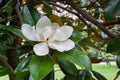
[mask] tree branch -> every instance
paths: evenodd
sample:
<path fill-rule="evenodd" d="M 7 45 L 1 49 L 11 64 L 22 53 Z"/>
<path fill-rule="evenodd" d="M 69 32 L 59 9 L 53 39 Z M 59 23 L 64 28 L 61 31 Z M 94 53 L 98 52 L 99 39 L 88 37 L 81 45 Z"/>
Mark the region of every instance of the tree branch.
<path fill-rule="evenodd" d="M 99 38 L 103 39 L 102 36 L 97 33 L 91 26 L 91 25 L 88 24 L 84 18 L 83 18 L 77 13 L 73 11 L 61 6 L 56 4 L 57 3 L 52 2 L 48 2 L 47 0 L 47 2 L 43 1 L 46 5 L 47 3 L 51 5 L 56 6 L 71 13 L 75 15 L 85 24 L 90 28 L 91 28 L 92 32 L 94 32 Z"/>
<path fill-rule="evenodd" d="M 119 20 L 108 22 L 104 22 L 100 24 L 103 24 L 105 26 L 115 25 L 116 24 L 120 24 L 120 18 Z"/>
<path fill-rule="evenodd" d="M 17 4 L 16 2 L 15 8 L 19 21 L 19 25 L 21 26 L 23 22 L 23 19 L 21 13 L 20 3 L 19 0 L 17 0 Z"/>
<path fill-rule="evenodd" d="M 110 38 L 115 39 L 116 37 L 116 36 L 109 32 L 102 24 L 92 17 L 85 11 L 83 10 L 72 2 L 72 0 L 68 0 L 70 1 L 66 0 L 67 5 L 68 4 L 80 14 L 89 21 L 96 25 L 97 27 L 110 37 Z"/>

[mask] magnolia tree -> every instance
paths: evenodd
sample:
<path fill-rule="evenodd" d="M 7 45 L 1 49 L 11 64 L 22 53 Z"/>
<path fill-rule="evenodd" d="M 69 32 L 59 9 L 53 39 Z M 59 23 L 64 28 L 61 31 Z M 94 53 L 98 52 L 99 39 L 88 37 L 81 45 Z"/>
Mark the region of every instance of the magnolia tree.
<path fill-rule="evenodd" d="M 92 63 L 100 63 L 103 59 L 109 63 L 109 58 L 106 56 L 108 53 L 116 56 L 116 61 L 118 69 L 120 68 L 120 37 L 119 39 L 120 31 L 120 21 L 119 17 L 120 11 L 120 0 L 0 0 L 0 77 L 5 75 L 9 75 L 9 80 L 54 80 L 59 76 L 55 76 L 56 72 L 57 74 L 56 66 L 64 73 L 64 77 L 61 78 L 61 80 L 108 80 L 103 75 L 96 71 L 92 69 Z M 119 70 L 113 80 L 116 80 L 120 76 L 120 72 Z"/>

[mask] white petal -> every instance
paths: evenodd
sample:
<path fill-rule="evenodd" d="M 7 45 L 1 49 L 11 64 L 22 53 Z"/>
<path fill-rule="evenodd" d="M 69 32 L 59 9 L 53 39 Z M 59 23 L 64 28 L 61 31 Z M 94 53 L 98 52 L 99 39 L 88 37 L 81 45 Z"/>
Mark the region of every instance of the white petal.
<path fill-rule="evenodd" d="M 22 27 L 22 32 L 25 37 L 30 40 L 35 41 L 33 33 L 33 29 L 32 26 L 31 26 L 27 24 L 23 24 Z"/>
<path fill-rule="evenodd" d="M 58 29 L 60 27 L 59 24 L 55 23 L 52 23 L 51 26 L 54 30 Z"/>
<path fill-rule="evenodd" d="M 41 39 L 46 41 L 51 35 L 52 33 L 52 28 L 50 27 L 46 27 L 41 31 L 40 35 Z"/>
<path fill-rule="evenodd" d="M 54 34 L 51 36 L 51 40 L 63 41 L 68 39 L 72 34 L 73 30 L 73 28 L 69 26 L 63 26 L 55 30 Z"/>
<path fill-rule="evenodd" d="M 55 49 L 61 52 L 70 50 L 70 49 L 74 48 L 75 45 L 73 41 L 68 39 L 69 40 L 58 42 L 59 41 L 51 43 L 48 44 L 50 48 Z"/>
<path fill-rule="evenodd" d="M 33 30 L 33 35 L 35 40 L 37 41 L 41 41 L 42 39 L 40 37 L 40 32 L 39 32 L 34 29 Z"/>
<path fill-rule="evenodd" d="M 33 49 L 36 54 L 36 55 L 41 56 L 47 55 L 49 53 L 49 49 L 47 43 L 38 43 L 40 44 L 36 44 L 33 48 Z"/>
<path fill-rule="evenodd" d="M 44 28 L 47 26 L 50 26 L 51 25 L 51 21 L 50 20 L 47 16 L 42 16 L 44 17 L 41 17 L 38 21 L 36 25 L 36 30 L 39 32 Z"/>

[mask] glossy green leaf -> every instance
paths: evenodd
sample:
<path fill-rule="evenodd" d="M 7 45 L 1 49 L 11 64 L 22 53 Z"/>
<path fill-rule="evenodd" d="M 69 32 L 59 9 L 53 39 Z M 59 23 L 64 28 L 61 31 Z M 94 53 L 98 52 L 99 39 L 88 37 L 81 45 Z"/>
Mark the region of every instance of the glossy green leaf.
<path fill-rule="evenodd" d="M 104 76 L 99 73 L 95 71 L 92 71 L 93 75 L 98 79 L 96 80 L 107 80 Z"/>
<path fill-rule="evenodd" d="M 75 42 L 77 42 L 83 39 L 84 37 L 81 33 L 80 31 L 74 31 L 71 37 L 71 39 Z"/>
<path fill-rule="evenodd" d="M 0 77 L 3 76 L 4 76 L 10 73 L 11 71 L 9 68 L 0 66 Z"/>
<path fill-rule="evenodd" d="M 8 32 L 8 31 L 1 29 L 0 30 L 0 43 L 3 44 L 8 44 L 5 46 L 11 45 L 13 42 L 13 35 Z"/>
<path fill-rule="evenodd" d="M 92 80 L 92 76 L 90 72 L 88 70 L 84 69 L 80 70 L 80 71 L 78 75 L 78 80 Z"/>
<path fill-rule="evenodd" d="M 109 53 L 120 51 L 120 38 L 116 38 L 118 39 L 115 39 L 111 41 L 108 43 L 107 52 L 111 52 Z"/>
<path fill-rule="evenodd" d="M 80 0 L 81 7 L 82 6 L 88 6 L 90 4 L 90 0 Z"/>
<path fill-rule="evenodd" d="M 53 61 L 50 56 L 33 56 L 29 66 L 30 70 L 30 72 L 34 80 L 41 80 L 47 76 L 53 69 L 54 64 Z"/>
<path fill-rule="evenodd" d="M 26 23 L 30 25 L 35 25 L 40 17 L 40 13 L 33 7 L 28 5 L 24 5 L 23 10 L 23 17 L 24 23 Z"/>
<path fill-rule="evenodd" d="M 20 78 L 22 78 L 28 75 L 29 75 L 29 70 L 28 66 L 31 59 L 29 56 L 28 58 L 24 59 L 20 62 L 16 68 L 14 74 L 15 72 L 15 77 Z"/>
<path fill-rule="evenodd" d="M 120 54 L 118 54 L 116 58 L 116 63 L 119 69 L 120 69 Z"/>
<path fill-rule="evenodd" d="M 82 67 L 84 67 L 89 70 L 92 70 L 92 67 L 89 57 L 82 52 L 78 50 L 69 50 L 71 51 L 67 51 L 63 53 L 59 52 L 54 53 L 56 57 L 57 57 L 62 60 L 69 61 L 67 62 L 72 62 Z"/>
<path fill-rule="evenodd" d="M 110 0 L 108 4 L 106 6 L 104 10 L 104 16 L 107 21 L 112 19 L 116 17 L 116 16 L 120 14 L 120 0 Z"/>
<path fill-rule="evenodd" d="M 59 65 L 61 69 L 64 73 L 64 74 L 77 75 L 78 72 L 76 67 L 73 63 L 61 60 L 59 60 Z"/>
<path fill-rule="evenodd" d="M 22 33 L 20 29 L 19 29 L 14 26 L 8 26 L 0 24 L 0 28 L 3 29 L 7 30 L 16 35 L 20 37 L 21 38 L 26 39 Z"/>
<path fill-rule="evenodd" d="M 3 8 L 5 13 L 6 12 L 11 13 L 14 8 L 13 7 L 16 3 L 18 1 L 14 0 L 9 0 L 5 6 Z"/>
<path fill-rule="evenodd" d="M 32 50 L 32 46 L 28 44 L 25 44 L 21 46 L 17 49 L 17 52 L 20 56 L 31 51 Z"/>

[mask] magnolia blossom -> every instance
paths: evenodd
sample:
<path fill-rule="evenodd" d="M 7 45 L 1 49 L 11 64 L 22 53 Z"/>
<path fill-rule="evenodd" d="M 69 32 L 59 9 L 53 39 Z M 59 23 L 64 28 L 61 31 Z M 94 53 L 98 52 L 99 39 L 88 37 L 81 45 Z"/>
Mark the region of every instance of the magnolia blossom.
<path fill-rule="evenodd" d="M 49 47 L 53 49 L 55 49 L 60 52 L 68 51 L 68 50 L 72 49 L 75 45 L 73 41 L 69 39 L 68 38 L 72 35 L 73 29 L 72 27 L 68 26 L 64 26 L 58 27 L 60 26 L 56 23 L 51 23 L 50 19 L 48 17 L 44 16 L 40 18 L 37 23 L 36 26 L 30 26 L 29 24 L 25 24 L 25 22 L 22 26 L 22 32 L 26 38 L 32 41 L 38 41 L 39 43 L 35 45 L 34 45 L 33 49 L 36 55 L 41 56 L 47 55 L 49 52 Z"/>

